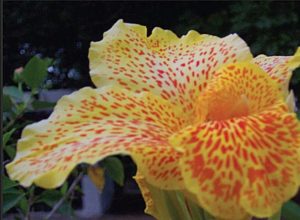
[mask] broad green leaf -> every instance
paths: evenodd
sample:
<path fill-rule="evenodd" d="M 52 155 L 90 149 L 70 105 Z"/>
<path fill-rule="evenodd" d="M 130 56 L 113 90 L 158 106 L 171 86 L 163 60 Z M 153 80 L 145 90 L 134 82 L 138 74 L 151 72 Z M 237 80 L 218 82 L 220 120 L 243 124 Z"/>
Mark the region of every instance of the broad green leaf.
<path fill-rule="evenodd" d="M 117 183 L 122 186 L 124 183 L 124 168 L 122 162 L 116 157 L 109 157 L 103 160 L 103 166 L 106 170 L 108 175 Z"/>
<path fill-rule="evenodd" d="M 30 196 L 31 194 L 33 197 L 34 193 L 35 189 L 36 189 L 35 185 L 31 185 L 28 191 Z"/>
<path fill-rule="evenodd" d="M 3 145 L 4 149 L 11 136 L 14 132 L 16 130 L 14 127 L 13 129 L 9 131 L 4 134 L 3 135 L 2 140 L 3 142 L 2 141 Z"/>
<path fill-rule="evenodd" d="M 4 149 L 5 153 L 9 156 L 10 159 L 14 158 L 16 154 L 16 148 L 14 146 L 10 145 L 6 146 Z"/>
<path fill-rule="evenodd" d="M 63 196 L 61 192 L 57 190 L 47 190 L 45 191 L 40 195 L 38 200 L 36 201 L 38 202 L 42 202 L 46 204 L 51 207 L 57 202 L 59 202 L 57 201 L 63 197 L 61 196 Z"/>
<path fill-rule="evenodd" d="M 19 193 L 19 194 L 24 192 L 22 189 L 15 187 L 11 188 L 9 188 L 3 191 L 3 193 L 17 193 L 15 194 Z"/>
<path fill-rule="evenodd" d="M 40 101 L 36 100 L 32 102 L 32 106 L 34 110 L 50 109 L 54 108 L 54 107 L 56 103 L 48 102 L 44 101 Z"/>
<path fill-rule="evenodd" d="M 286 202 L 283 206 L 282 211 L 282 217 L 286 220 L 293 220 L 300 219 L 300 206 L 296 203 L 292 201 L 290 201 Z"/>
<path fill-rule="evenodd" d="M 52 59 L 47 58 L 43 59 L 40 58 L 36 56 L 34 56 L 34 57 L 30 59 L 28 63 L 26 65 L 21 75 L 22 78 L 26 85 L 35 90 L 36 89 L 43 83 L 47 75 L 47 70 L 48 66 L 52 63 Z"/>
<path fill-rule="evenodd" d="M 31 95 L 33 94 L 25 94 L 23 97 L 23 102 L 25 105 L 26 108 L 30 103 L 32 103 L 34 99 L 35 98 Z"/>
<path fill-rule="evenodd" d="M 3 138 L 3 148 L 5 152 L 9 157 L 11 160 L 15 155 L 16 151 L 15 147 L 11 146 L 12 145 L 7 145 L 8 142 L 11 137 L 11 136 L 14 132 L 16 129 L 17 128 L 13 128 L 13 129 L 5 133 L 2 138 Z"/>
<path fill-rule="evenodd" d="M 74 209 L 72 207 L 71 203 L 68 201 L 64 201 L 64 203 L 58 208 L 58 212 L 66 216 L 74 216 Z"/>
<path fill-rule="evenodd" d="M 28 201 L 24 196 L 19 202 L 19 204 L 18 205 L 23 213 L 24 214 L 25 214 L 29 211 L 28 208 L 29 210 L 29 205 Z"/>
<path fill-rule="evenodd" d="M 49 206 L 49 207 L 53 207 L 63 196 L 62 192 L 61 192 L 57 190 L 46 190 L 40 195 L 38 201 L 37 199 L 37 203 L 40 202 L 42 202 Z M 74 211 L 69 201 L 64 201 L 62 205 L 58 208 L 58 212 L 62 214 L 67 215 L 69 216 L 74 215 Z"/>
<path fill-rule="evenodd" d="M 4 192 L 9 189 L 14 187 L 15 186 L 19 185 L 18 184 L 17 182 L 11 180 L 6 176 L 3 175 L 3 180 L 2 178 L 3 182 L 3 190 Z"/>
<path fill-rule="evenodd" d="M 16 205 L 25 195 L 25 193 L 16 192 L 14 193 L 5 193 L 4 191 L 3 196 L 3 203 L 2 207 L 3 209 L 3 213 L 5 213 Z"/>
<path fill-rule="evenodd" d="M 3 112 L 10 112 L 12 110 L 13 104 L 10 97 L 7 95 L 3 94 L 2 99 L 3 97 Z"/>
<path fill-rule="evenodd" d="M 7 86 L 3 87 L 3 94 L 10 96 L 12 99 L 18 102 L 21 102 L 23 99 L 23 92 L 18 89 L 17 87 L 13 86 Z"/>
<path fill-rule="evenodd" d="M 68 185 L 67 180 L 66 183 L 65 181 L 63 185 L 60 189 L 61 194 L 65 195 L 68 189 Z"/>

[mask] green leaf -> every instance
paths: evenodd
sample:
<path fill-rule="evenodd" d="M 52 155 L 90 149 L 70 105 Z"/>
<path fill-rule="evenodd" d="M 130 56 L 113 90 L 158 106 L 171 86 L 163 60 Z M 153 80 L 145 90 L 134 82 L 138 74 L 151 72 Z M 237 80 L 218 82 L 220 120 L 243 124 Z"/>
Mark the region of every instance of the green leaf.
<path fill-rule="evenodd" d="M 300 206 L 296 203 L 292 201 L 290 201 L 286 202 L 283 206 L 282 211 L 282 217 L 286 220 L 293 220 L 300 219 Z"/>
<path fill-rule="evenodd" d="M 14 188 L 10 188 L 3 191 L 3 193 L 23 193 L 24 192 L 21 188 L 13 187 Z"/>
<path fill-rule="evenodd" d="M 62 194 L 60 191 L 56 190 L 47 190 L 45 191 L 40 195 L 38 200 L 36 201 L 38 202 L 42 202 L 46 204 L 51 207 L 60 199 L 61 199 L 63 195 Z"/>
<path fill-rule="evenodd" d="M 3 94 L 2 99 L 3 97 L 3 112 L 8 112 L 12 111 L 13 104 L 10 97 L 7 95 Z"/>
<path fill-rule="evenodd" d="M 10 145 L 6 146 L 4 149 L 5 153 L 9 156 L 10 159 L 14 158 L 16 154 L 16 148 L 14 146 Z"/>
<path fill-rule="evenodd" d="M 66 216 L 74 216 L 74 209 L 72 207 L 71 203 L 67 201 L 63 201 L 65 202 L 58 208 L 58 212 Z"/>
<path fill-rule="evenodd" d="M 29 205 L 28 201 L 24 196 L 19 202 L 18 206 L 19 206 L 24 215 L 26 215 L 29 210 Z"/>
<path fill-rule="evenodd" d="M 3 213 L 5 213 L 12 208 L 18 203 L 19 203 L 21 199 L 25 196 L 25 193 L 18 192 L 10 193 L 5 193 L 4 191 L 3 198 L 3 204 L 2 209 L 3 207 Z"/>
<path fill-rule="evenodd" d="M 22 79 L 25 83 L 28 86 L 32 89 L 37 89 L 44 81 L 47 75 L 47 70 L 48 66 L 52 63 L 52 59 L 47 58 L 43 59 L 40 58 L 36 56 L 35 56 L 29 60 L 24 69 L 24 70 L 21 75 Z"/>
<path fill-rule="evenodd" d="M 18 89 L 17 87 L 13 86 L 7 86 L 3 87 L 3 94 L 10 96 L 10 97 L 18 102 L 22 102 L 23 98 L 23 92 Z"/>
<path fill-rule="evenodd" d="M 103 165 L 106 170 L 108 175 L 117 183 L 122 186 L 123 186 L 124 182 L 124 168 L 122 162 L 116 157 L 109 157 L 103 160 Z"/>
<path fill-rule="evenodd" d="M 5 133 L 2 138 L 3 147 L 5 148 L 5 147 L 11 136 L 14 132 L 16 130 L 14 127 L 13 129 Z"/>
<path fill-rule="evenodd" d="M 3 176 L 3 190 L 4 192 L 9 189 L 14 187 L 15 186 L 19 185 L 18 184 L 17 182 L 13 181 L 6 176 Z"/>
<path fill-rule="evenodd" d="M 54 108 L 54 107 L 56 103 L 48 102 L 44 101 L 40 101 L 36 100 L 32 102 L 32 105 L 33 109 L 38 110 L 46 109 L 50 109 Z"/>
<path fill-rule="evenodd" d="M 37 199 L 37 204 L 38 202 L 42 202 L 44 203 L 50 207 L 53 207 L 63 196 L 62 192 L 57 190 L 46 190 L 40 195 L 38 201 Z M 70 215 L 74 215 L 74 211 L 69 201 L 64 201 L 60 207 L 58 208 L 58 212 L 62 214 L 70 216 Z M 64 184 L 62 188 L 64 188 L 65 185 Z"/>
<path fill-rule="evenodd" d="M 2 138 L 3 138 L 3 148 L 5 152 L 9 157 L 11 159 L 15 156 L 16 150 L 14 146 L 8 145 L 7 144 L 12 135 L 16 129 L 17 128 L 14 128 L 4 134 Z"/>
<path fill-rule="evenodd" d="M 60 190 L 61 194 L 64 195 L 66 194 L 68 188 L 68 184 L 69 183 L 65 182 L 64 183 Z"/>
<path fill-rule="evenodd" d="M 35 185 L 31 185 L 28 191 L 29 193 L 29 195 L 33 196 L 36 188 Z"/>

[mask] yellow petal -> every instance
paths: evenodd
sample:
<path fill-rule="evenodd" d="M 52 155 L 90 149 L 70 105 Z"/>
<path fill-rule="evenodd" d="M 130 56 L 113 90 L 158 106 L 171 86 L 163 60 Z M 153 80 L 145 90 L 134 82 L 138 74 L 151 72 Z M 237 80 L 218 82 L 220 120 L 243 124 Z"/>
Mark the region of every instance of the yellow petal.
<path fill-rule="evenodd" d="M 195 213 L 198 216 L 202 214 L 203 210 L 194 203 L 186 199 L 183 194 L 181 190 L 180 191 L 172 190 L 163 190 L 159 187 L 156 187 L 148 183 L 146 179 L 138 171 L 136 176 L 134 178 L 138 184 L 145 202 L 146 206 L 145 213 L 154 216 L 158 220 L 191 219 L 192 215 L 194 217 L 192 219 L 197 219 Z"/>
<path fill-rule="evenodd" d="M 70 95 L 63 97 L 58 103 L 54 111 L 48 119 L 28 126 L 23 130 L 22 137 L 18 142 L 16 158 L 6 166 L 10 179 L 19 180 L 23 186 L 29 186 L 34 182 L 38 185 L 45 188 L 53 188 L 62 184 L 68 175 L 75 166 L 80 163 L 94 164 L 105 157 L 117 154 L 128 154 L 130 148 L 146 146 L 147 147 L 157 147 L 161 146 L 165 148 L 168 146 L 168 138 L 172 133 L 185 126 L 188 122 L 181 109 L 163 99 L 145 92 L 137 94 L 126 90 L 115 87 L 105 87 L 100 89 L 84 88 Z"/>
<path fill-rule="evenodd" d="M 137 174 L 133 177 L 138 185 L 146 205 L 145 212 L 146 213 L 153 216 L 158 219 L 159 219 L 159 215 L 157 209 L 157 207 L 153 200 L 152 195 L 148 187 L 148 185 L 145 179 L 141 174 L 137 172 Z"/>
<path fill-rule="evenodd" d="M 283 203 L 292 197 L 297 191 L 299 184 L 299 154 L 300 132 L 299 123 L 294 114 L 288 113 L 288 107 L 284 104 L 284 100 L 276 84 L 264 71 L 254 64 L 244 62 L 225 66 L 216 73 L 216 77 L 212 80 L 205 91 L 200 95 L 198 103 L 198 125 L 190 125 L 171 137 L 169 142 L 176 148 L 181 148 L 184 154 L 180 162 L 182 175 L 187 189 L 196 194 L 200 205 L 217 217 L 228 219 L 237 219 L 244 218 L 248 214 L 259 217 L 267 217 L 277 212 Z"/>
<path fill-rule="evenodd" d="M 250 215 L 260 217 L 268 217 L 277 212 L 283 203 L 295 195 L 299 185 L 299 178 L 300 158 L 298 153 L 300 148 L 300 126 L 294 113 L 290 113 L 284 99 L 275 82 L 258 66 L 247 62 L 226 65 L 216 73 L 216 77 L 212 80 L 205 91 L 200 95 L 198 103 L 198 124 L 188 126 L 170 138 L 170 143 L 176 148 L 181 148 L 184 153 L 180 162 L 181 170 L 186 188 L 196 195 L 201 206 L 208 210 L 211 214 L 221 218 L 230 219 L 240 219 Z"/>
<path fill-rule="evenodd" d="M 103 168 L 94 166 L 89 166 L 87 170 L 88 175 L 91 180 L 99 191 L 102 191 L 104 187 L 105 181 L 105 170 Z"/>
<path fill-rule="evenodd" d="M 292 58 L 290 60 L 289 58 L 288 67 L 293 70 L 294 69 L 298 68 L 300 64 L 300 47 L 298 47 L 296 52 L 295 52 L 294 56 L 290 57 Z"/>
<path fill-rule="evenodd" d="M 297 152 L 299 152 L 300 134 L 300 125 L 294 113 L 283 113 L 279 111 L 259 115 L 258 119 L 263 119 L 261 125 L 261 135 L 266 137 L 261 140 L 262 145 L 264 140 L 268 143 L 263 145 L 264 149 L 262 149 L 257 153 L 260 163 L 256 164 L 248 169 L 248 177 L 244 185 L 241 198 L 241 204 L 248 212 L 253 214 L 258 217 L 264 217 L 271 216 L 280 210 L 284 202 L 288 201 L 290 199 L 297 193 L 299 186 L 300 175 L 299 171 L 300 167 L 300 158 Z M 257 142 L 257 146 L 259 147 L 259 142 Z M 267 120 L 266 124 L 263 120 Z M 254 137 L 252 140 L 255 141 Z"/>
<path fill-rule="evenodd" d="M 285 96 L 288 96 L 289 92 L 288 91 L 289 82 L 291 78 L 293 70 L 294 70 L 300 66 L 300 48 L 298 48 L 296 52 L 293 56 L 271 56 L 269 57 L 264 55 L 260 55 L 254 58 L 254 63 L 255 63 L 262 67 L 271 77 L 278 85 L 278 86 L 282 91 Z"/>
<path fill-rule="evenodd" d="M 227 219 L 238 219 L 248 214 L 258 217 L 269 217 L 279 210 L 283 203 L 295 195 L 300 184 L 299 179 L 300 157 L 299 159 L 300 127 L 295 115 L 287 112 L 287 106 L 282 104 L 256 114 L 217 121 L 209 121 L 183 130 L 170 141 L 174 144 L 182 146 L 185 151 L 180 163 L 186 188 L 196 195 L 200 206 L 206 209 L 213 215 Z"/>
<path fill-rule="evenodd" d="M 225 66 L 217 71 L 216 76 L 210 83 L 205 91 L 198 97 L 197 108 L 197 122 L 212 120 L 221 120 L 235 117 L 239 117 L 259 112 L 273 105 L 278 101 L 283 99 L 282 95 L 274 81 L 258 66 L 249 62 L 241 62 L 243 63 L 230 64 Z"/>
<path fill-rule="evenodd" d="M 290 92 L 286 99 L 286 102 L 290 112 L 295 112 L 296 110 L 296 104 L 295 97 L 293 91 L 290 91 Z"/>
<path fill-rule="evenodd" d="M 164 146 L 163 144 L 155 146 L 148 146 L 136 147 L 129 150 L 130 154 L 135 162 L 140 173 L 144 176 L 148 183 L 161 189 L 174 190 L 183 189 L 183 181 L 180 168 L 178 163 L 180 158 L 182 154 L 178 152 L 168 144 Z"/>
<path fill-rule="evenodd" d="M 197 205 L 197 199 L 194 199 L 194 195 L 189 192 L 185 190 L 163 190 L 159 187 L 156 187 L 148 183 L 144 177 L 138 171 L 135 177 L 134 177 L 139 187 L 146 205 L 145 212 L 146 213 L 153 216 L 158 220 L 169 220 L 178 219 L 182 220 L 189 219 L 197 219 L 201 218 L 205 215 L 205 219 L 223 220 L 230 220 L 224 218 L 214 218 L 205 211 Z M 238 219 L 242 220 L 251 220 L 251 216 L 245 215 L 245 216 Z M 235 219 L 230 219 L 231 220 Z"/>
<path fill-rule="evenodd" d="M 146 37 L 146 27 L 134 24 L 123 23 L 120 19 L 111 29 L 105 33 L 103 40 L 98 42 L 92 42 L 89 52 L 90 66 L 90 73 L 93 81 L 97 87 L 110 84 L 114 84 L 135 92 L 147 91 L 160 96 L 178 105 L 182 105 L 185 109 L 186 114 L 194 115 L 194 101 L 201 91 L 205 88 L 217 69 L 227 63 L 233 63 L 239 61 L 252 60 L 252 56 L 246 44 L 235 34 L 222 38 L 206 35 L 201 35 L 195 31 L 191 31 L 185 36 L 178 38 L 173 32 L 159 28 L 154 28 L 150 36 Z"/>

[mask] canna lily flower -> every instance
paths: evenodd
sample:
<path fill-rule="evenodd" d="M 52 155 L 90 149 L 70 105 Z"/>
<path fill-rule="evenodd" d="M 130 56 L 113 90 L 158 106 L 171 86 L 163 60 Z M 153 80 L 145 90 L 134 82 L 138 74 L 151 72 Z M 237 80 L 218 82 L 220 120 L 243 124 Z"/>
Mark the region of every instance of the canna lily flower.
<path fill-rule="evenodd" d="M 146 212 L 160 219 L 196 219 L 199 213 L 192 211 L 204 209 L 208 214 L 218 219 L 248 219 L 252 216 L 261 217 L 269 217 L 279 211 L 283 203 L 295 195 L 300 183 L 300 126 L 292 107 L 293 94 L 289 94 L 287 86 L 293 70 L 300 65 L 300 50 L 293 56 L 267 57 L 263 55 L 254 58 L 245 42 L 235 34 L 220 38 L 191 31 L 179 39 L 172 31 L 154 28 L 151 35 L 147 38 L 147 28 L 141 25 L 124 23 L 120 19 L 109 31 L 105 32 L 102 41 L 92 42 L 89 53 L 91 78 L 97 88 L 84 88 L 59 100 L 51 116 L 47 119 L 26 127 L 18 143 L 16 158 L 5 167 L 11 179 L 18 180 L 24 187 L 33 184 L 46 188 L 54 188 L 62 185 L 71 171 L 80 163 L 94 164 L 108 156 L 119 154 L 130 155 L 137 165 L 138 172 L 135 178 L 139 185 L 147 205 Z M 165 211 L 172 205 L 176 208 L 169 212 Z"/>

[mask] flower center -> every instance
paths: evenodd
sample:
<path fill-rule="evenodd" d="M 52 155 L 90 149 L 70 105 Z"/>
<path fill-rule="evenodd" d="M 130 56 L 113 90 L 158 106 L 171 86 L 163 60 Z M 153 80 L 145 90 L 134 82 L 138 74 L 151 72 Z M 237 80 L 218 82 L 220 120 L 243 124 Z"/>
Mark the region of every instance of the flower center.
<path fill-rule="evenodd" d="M 278 87 L 265 72 L 254 64 L 244 63 L 240 63 L 233 66 L 225 66 L 221 68 L 205 89 L 200 95 L 197 101 L 197 122 L 200 123 L 207 121 L 212 121 L 225 120 L 238 117 L 249 116 L 250 114 L 254 114 L 264 110 L 269 107 L 282 98 L 281 94 Z"/>
<path fill-rule="evenodd" d="M 212 106 L 211 112 L 208 112 L 208 119 L 211 120 L 223 120 L 228 119 L 234 117 L 239 117 L 248 115 L 250 112 L 249 105 L 249 101 L 245 95 L 242 95 L 236 99 L 228 100 L 224 100 L 224 103 L 222 103 L 222 109 L 218 108 L 218 106 Z M 214 104 L 218 105 L 218 102 Z"/>
<path fill-rule="evenodd" d="M 250 105 L 249 100 L 245 94 L 230 96 L 229 97 L 227 92 L 227 94 L 213 94 L 201 96 L 199 99 L 198 112 L 198 116 L 197 120 L 204 121 L 224 120 L 235 117 L 239 117 L 246 116 L 250 114 Z"/>

